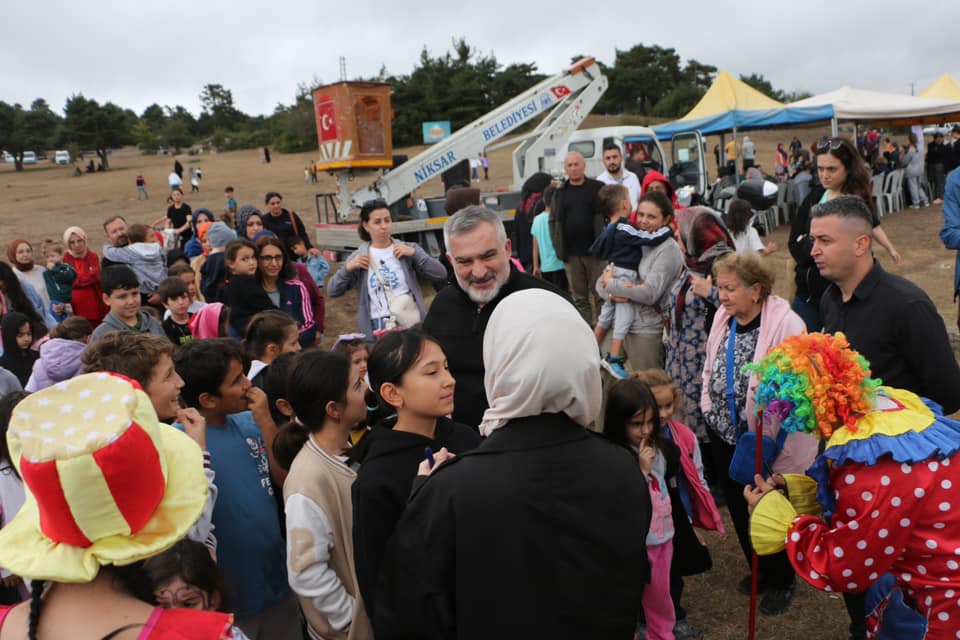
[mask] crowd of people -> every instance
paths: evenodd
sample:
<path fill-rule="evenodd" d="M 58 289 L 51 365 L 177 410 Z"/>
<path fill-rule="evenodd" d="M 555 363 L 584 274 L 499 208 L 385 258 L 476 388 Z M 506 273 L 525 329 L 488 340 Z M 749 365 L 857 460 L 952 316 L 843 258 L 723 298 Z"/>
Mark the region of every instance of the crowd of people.
<path fill-rule="evenodd" d="M 960 424 L 943 416 L 960 409 L 960 372 L 942 320 L 927 294 L 906 279 L 883 270 L 872 254 L 875 241 L 900 262 L 873 209 L 868 170 L 853 142 L 827 137 L 813 149 L 820 185 L 805 198 L 791 227 L 789 246 L 796 263 L 796 296 L 777 297 L 765 246 L 749 234 L 748 202 L 731 204 L 728 218 L 705 206 L 681 207 L 668 177 L 648 167 L 641 178 L 626 168 L 621 148 L 605 144 L 603 174 L 588 178 L 581 154 L 568 153 L 562 182 L 541 173 L 526 180 L 511 234 L 469 186 L 448 191 L 442 257 L 394 237 L 388 202 L 364 202 L 357 227 L 362 243 L 334 273 L 280 193 L 266 193 L 264 210 L 238 203 L 230 187 L 221 213 L 189 206 L 175 186 L 166 215 L 153 226 L 109 216 L 101 256 L 84 230 L 74 225 L 41 247 L 44 267 L 34 263 L 33 243 L 16 238 L 0 265 L 0 428 L 0 566 L 3 578 L 0 637 L 50 637 L 341 638 L 693 638 L 683 580 L 712 568 L 710 549 L 697 529 L 725 532 L 718 506 L 726 506 L 745 561 L 729 585 L 746 594 L 759 591 L 761 612 L 772 616 L 789 610 L 799 576 L 817 588 L 845 592 L 852 639 L 882 630 L 898 638 L 948 638 L 956 630 L 956 536 L 949 503 L 960 449 Z M 325 304 L 355 288 L 357 330 L 323 349 Z M 960 228 L 960 171 L 946 179 L 944 242 L 950 247 Z M 920 483 L 908 500 L 890 476 L 912 471 Z M 935 546 L 902 542 L 909 527 Z M 926 635 L 905 635 L 923 617 Z M 755 551 L 761 555 L 756 576 L 748 573 Z"/>

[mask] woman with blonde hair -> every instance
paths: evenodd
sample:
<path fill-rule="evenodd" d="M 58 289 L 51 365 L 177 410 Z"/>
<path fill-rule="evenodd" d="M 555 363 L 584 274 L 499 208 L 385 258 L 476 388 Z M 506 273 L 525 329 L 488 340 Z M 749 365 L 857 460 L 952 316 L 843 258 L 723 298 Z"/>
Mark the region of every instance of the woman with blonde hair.
<path fill-rule="evenodd" d="M 749 517 L 743 493 L 745 485 L 751 482 L 757 441 L 744 436 L 757 430 L 753 388 L 757 385 L 747 366 L 757 362 L 786 337 L 805 333 L 804 322 L 783 298 L 772 294 L 774 275 L 768 264 L 757 253 L 729 253 L 714 262 L 713 271 L 720 302 L 708 337 L 702 379 L 701 409 L 708 428 L 715 466 L 727 500 L 727 504 L 747 565 L 751 563 L 752 552 L 748 532 Z M 817 454 L 817 441 L 808 434 L 787 434 L 777 426 L 764 422 L 761 426 L 766 440 L 763 451 L 772 472 L 804 473 Z M 766 592 L 760 603 L 761 611 L 768 614 L 780 613 L 790 605 L 796 583 L 794 573 L 784 553 L 761 558 L 759 584 L 761 590 Z M 742 593 L 750 594 L 750 575 L 737 586 Z M 750 470 L 747 475 L 737 473 L 737 461 L 745 461 Z"/>

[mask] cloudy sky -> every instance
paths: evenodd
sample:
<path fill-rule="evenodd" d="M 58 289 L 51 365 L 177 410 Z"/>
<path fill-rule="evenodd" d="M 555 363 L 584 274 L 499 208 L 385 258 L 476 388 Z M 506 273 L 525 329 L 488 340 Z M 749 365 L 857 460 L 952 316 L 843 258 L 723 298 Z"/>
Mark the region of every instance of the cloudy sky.
<path fill-rule="evenodd" d="M 448 50 L 452 38 L 462 36 L 482 53 L 494 53 L 501 63 L 535 62 L 544 73 L 554 73 L 568 65 L 570 57 L 581 52 L 612 64 L 615 48 L 626 49 L 639 42 L 675 48 L 683 60 L 693 58 L 739 74 L 762 73 L 777 89 L 825 92 L 846 84 L 860 88 L 910 93 L 912 83 L 918 93 L 944 71 L 960 77 L 960 39 L 956 38 L 960 2 L 943 2 L 938 10 L 910 15 L 908 5 L 867 0 L 806 0 L 802 2 L 717 2 L 709 0 L 596 4 L 579 0 L 525 1 L 404 2 L 276 0 L 257 2 L 202 0 L 190 3 L 110 1 L 12 0 L 5 3 L 0 33 L 0 100 L 28 105 L 35 97 L 43 97 L 58 111 L 73 92 L 142 112 L 148 104 L 183 105 L 197 115 L 200 110 L 198 95 L 204 83 L 219 83 L 232 90 L 236 106 L 247 113 L 271 113 L 278 102 L 292 103 L 298 83 L 337 81 L 339 56 L 346 56 L 348 76 L 375 75 L 383 64 L 392 73 L 409 73 L 425 45 L 434 56 Z"/>

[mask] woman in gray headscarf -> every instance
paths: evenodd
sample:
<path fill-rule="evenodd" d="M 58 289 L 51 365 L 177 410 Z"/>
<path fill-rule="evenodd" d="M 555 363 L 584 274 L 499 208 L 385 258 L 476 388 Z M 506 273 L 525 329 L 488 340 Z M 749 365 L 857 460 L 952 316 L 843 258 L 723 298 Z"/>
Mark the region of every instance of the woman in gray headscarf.
<path fill-rule="evenodd" d="M 382 569 L 375 610 L 375 628 L 389 630 L 381 639 L 418 637 L 526 639 L 533 637 L 588 637 L 602 640 L 632 637 L 643 585 L 649 573 L 644 542 L 650 519 L 650 498 L 636 458 L 627 450 L 586 430 L 600 409 L 599 355 L 592 332 L 569 302 L 548 290 L 534 289 L 513 293 L 498 303 L 484 334 L 484 386 L 490 404 L 479 427 L 487 439 L 477 448 L 444 463 L 414 485 L 413 496 L 396 530 Z"/>

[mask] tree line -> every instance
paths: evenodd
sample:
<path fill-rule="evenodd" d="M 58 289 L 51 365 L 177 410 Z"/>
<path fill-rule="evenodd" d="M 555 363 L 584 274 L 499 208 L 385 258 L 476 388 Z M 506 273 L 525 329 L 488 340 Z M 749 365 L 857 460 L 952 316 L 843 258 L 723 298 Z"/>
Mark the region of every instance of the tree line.
<path fill-rule="evenodd" d="M 165 148 L 176 152 L 200 143 L 223 151 L 270 145 L 282 153 L 316 150 L 317 144 L 311 90 L 322 83 L 316 80 L 299 84 L 292 104 L 278 104 L 271 115 L 250 116 L 236 107 L 230 90 L 219 84 L 205 84 L 199 96 L 202 109 L 198 118 L 181 105 L 167 106 L 152 104 L 139 114 L 110 102 L 101 103 L 78 93 L 67 99 L 61 116 L 42 98 L 35 99 L 28 108 L 0 101 L 0 148 L 14 155 L 17 170 L 21 170 L 25 151 L 64 148 L 75 157 L 79 151 L 94 151 L 106 169 L 108 165 L 108 149 L 135 144 L 146 154 Z M 453 40 L 450 50 L 434 57 L 425 47 L 410 74 L 392 74 L 383 66 L 377 76 L 357 79 L 387 82 L 392 87 L 393 139 L 396 147 L 420 144 L 422 121 L 449 120 L 454 131 L 547 77 L 532 63 L 501 64 L 492 53 L 485 55 L 462 38 Z M 667 118 L 681 117 L 699 101 L 715 78 L 717 67 L 692 59 L 682 60 L 676 49 L 639 43 L 626 50 L 617 50 L 612 65 L 597 61 L 610 86 L 593 111 L 608 114 L 629 114 Z M 782 101 L 792 101 L 810 94 L 778 90 L 761 74 L 751 73 L 740 78 L 765 94 Z"/>

